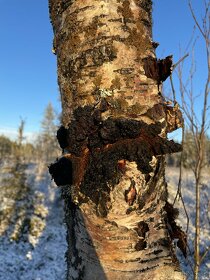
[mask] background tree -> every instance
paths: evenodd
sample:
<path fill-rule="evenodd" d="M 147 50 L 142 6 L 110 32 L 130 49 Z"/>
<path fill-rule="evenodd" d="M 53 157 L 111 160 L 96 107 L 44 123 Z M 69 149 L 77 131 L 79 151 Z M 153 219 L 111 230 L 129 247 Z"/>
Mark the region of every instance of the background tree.
<path fill-rule="evenodd" d="M 158 61 L 155 56 L 156 43 L 152 42 L 152 2 L 147 0 L 133 1 L 128 0 L 92 1 L 73 1 L 49 0 L 49 7 L 55 36 L 53 52 L 57 54 L 58 64 L 58 76 L 63 110 L 62 119 L 63 126 L 59 129 L 57 134 L 60 145 L 64 152 L 64 156 L 50 166 L 49 170 L 58 186 L 61 185 L 65 203 L 68 247 L 67 256 L 67 279 L 180 279 L 184 279 L 173 251 L 172 240 L 177 237 L 179 247 L 186 254 L 185 236 L 175 222 L 177 213 L 167 201 L 167 188 L 164 175 L 164 155 L 182 150 L 179 144 L 167 140 L 166 134 L 181 126 L 182 119 L 178 106 L 168 106 L 161 95 L 161 84 L 171 73 L 172 61 L 171 57 Z"/>
<path fill-rule="evenodd" d="M 196 144 L 194 140 L 194 136 L 191 130 L 190 130 L 186 128 L 185 131 L 184 136 L 183 155 L 183 165 L 185 168 L 193 170 L 197 160 L 197 151 Z M 204 170 L 204 168 L 209 166 L 209 147 L 210 143 L 208 135 L 205 135 L 204 144 L 203 142 L 204 147 L 204 151 L 203 168 Z"/>
<path fill-rule="evenodd" d="M 26 180 L 26 165 L 24 162 L 23 152 L 24 128 L 25 123 L 22 119 L 18 128 L 18 133 L 17 140 L 13 143 L 12 156 L 10 157 L 10 161 L 8 161 L 7 165 L 4 165 L 4 169 L 5 175 L 1 183 L 1 197 L 2 205 L 6 205 L 6 209 L 2 209 L 0 213 L 0 222 L 1 220 L 0 234 L 7 232 L 11 239 L 18 240 L 22 236 L 25 231 L 25 220 L 27 208 L 29 207 L 29 194 L 30 190 Z"/>
<path fill-rule="evenodd" d="M 35 147 L 35 143 L 26 142 L 25 144 L 24 142 L 23 148 L 22 146 L 24 159 L 27 163 L 34 163 L 34 159 L 35 161 L 37 151 Z"/>
<path fill-rule="evenodd" d="M 34 146 L 30 143 L 25 143 L 24 129 L 25 123 L 22 119 L 21 121 L 18 130 L 17 140 L 12 141 L 3 136 L 2 146 L 6 142 L 8 148 L 11 152 L 7 161 L 2 161 L 0 176 L 0 235 L 6 234 L 11 241 L 19 242 L 21 240 L 25 242 L 28 242 L 34 246 L 37 242 L 45 226 L 45 219 L 48 213 L 46 206 L 44 205 L 45 199 L 44 195 L 39 191 L 35 190 L 33 177 L 28 177 L 27 171 L 35 162 L 30 160 L 32 159 L 31 154 L 35 152 Z M 8 152 L 4 148 L 3 152 Z"/>
<path fill-rule="evenodd" d="M 49 103 L 46 108 L 45 110 L 43 119 L 41 123 L 41 131 L 37 138 L 37 146 L 38 160 L 45 164 L 49 164 L 52 160 L 52 159 L 56 157 L 60 154 L 58 145 L 55 140 L 56 133 L 57 129 L 56 120 L 56 115 L 51 103 Z"/>
<path fill-rule="evenodd" d="M 207 158 L 208 148 L 208 140 L 209 118 L 208 118 L 209 102 L 210 66 L 210 57 L 209 53 L 210 41 L 209 34 L 210 36 L 210 14 L 209 9 L 210 5 L 210 1 L 203 1 L 204 7 L 204 15 L 200 23 L 194 12 L 191 1 L 188 1 L 189 7 L 190 10 L 200 37 L 204 44 L 204 47 L 206 59 L 206 80 L 202 90 L 202 94 L 195 93 L 194 83 L 195 73 L 194 46 L 193 44 L 192 57 L 192 62 L 190 72 L 186 80 L 184 79 L 183 60 L 179 63 L 178 67 L 179 89 L 181 94 L 182 108 L 184 112 L 186 123 L 186 128 L 183 134 L 183 141 L 184 149 L 181 158 L 180 174 L 178 191 L 175 200 L 178 196 L 182 198 L 181 186 L 182 170 L 183 166 L 188 167 L 193 171 L 195 182 L 195 194 L 196 198 L 195 203 L 195 219 L 194 223 L 195 227 L 194 258 L 194 279 L 197 280 L 199 277 L 199 269 L 200 265 L 208 254 L 210 247 L 207 240 L 206 245 L 206 249 L 201 254 L 200 234 L 201 236 L 201 203 L 202 177 L 204 173 L 204 168 L 208 162 Z M 196 110 L 196 98 L 198 97 L 201 105 L 199 114 Z M 172 82 L 172 88 L 175 100 L 175 91 Z M 208 197 L 206 201 L 210 201 Z"/>
<path fill-rule="evenodd" d="M 6 161 L 4 160 L 11 156 L 12 150 L 12 141 L 7 137 L 3 135 L 0 135 L 0 162 Z"/>

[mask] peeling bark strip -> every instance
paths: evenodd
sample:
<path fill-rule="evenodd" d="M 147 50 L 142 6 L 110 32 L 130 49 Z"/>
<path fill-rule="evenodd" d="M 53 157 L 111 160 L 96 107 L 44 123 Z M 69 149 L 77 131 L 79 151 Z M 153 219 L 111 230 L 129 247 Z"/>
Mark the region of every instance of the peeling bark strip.
<path fill-rule="evenodd" d="M 65 203 L 65 210 L 67 229 L 68 250 L 66 254 L 68 280 L 142 279 L 184 279 L 173 251 L 172 240 L 178 238 L 180 247 L 185 255 L 186 251 L 184 236 L 180 228 L 176 226 L 173 207 L 167 203 L 167 188 L 164 175 L 165 170 L 164 155 L 182 150 L 180 145 L 168 140 L 166 134 L 182 126 L 182 117 L 179 108 L 167 105 L 160 92 L 160 85 L 171 73 L 172 58 L 170 56 L 163 60 L 157 60 L 154 52 L 157 44 L 152 41 L 151 32 L 152 21 L 151 16 L 152 4 L 151 0 L 49 0 L 49 9 L 54 32 L 53 52 L 57 54 L 58 68 L 58 81 L 60 89 L 63 112 L 62 125 L 57 133 L 57 138 L 64 155 L 50 166 L 49 170 L 57 185 L 61 186 L 62 193 Z"/>
<path fill-rule="evenodd" d="M 147 57 L 148 58 L 143 59 L 144 64 L 144 68 L 146 76 L 149 78 L 156 80 L 158 85 L 159 85 L 164 81 L 171 75 L 172 71 L 172 56 L 169 56 L 164 59 L 158 60 L 155 58 L 151 56 Z"/>
<path fill-rule="evenodd" d="M 181 227 L 177 226 L 175 220 L 177 217 L 179 213 L 177 209 L 174 209 L 172 205 L 166 201 L 165 210 L 167 214 L 166 217 L 166 222 L 168 225 L 168 227 L 169 233 L 172 239 L 176 239 L 178 240 L 177 245 L 180 249 L 185 257 L 186 259 L 187 255 L 187 235 L 181 229 Z"/>

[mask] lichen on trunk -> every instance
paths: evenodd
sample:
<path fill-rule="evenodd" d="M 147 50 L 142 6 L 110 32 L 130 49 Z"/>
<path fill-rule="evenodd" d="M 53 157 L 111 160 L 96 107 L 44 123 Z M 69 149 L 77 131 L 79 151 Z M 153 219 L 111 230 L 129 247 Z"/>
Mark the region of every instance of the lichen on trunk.
<path fill-rule="evenodd" d="M 180 110 L 166 104 L 161 94 L 161 83 L 171 74 L 172 56 L 168 57 L 164 60 L 157 60 L 155 56 L 155 45 L 152 41 L 151 1 L 139 0 L 70 0 L 49 0 L 49 6 L 54 32 L 54 51 L 57 55 L 58 67 L 58 80 L 63 108 L 62 125 L 57 134 L 58 140 L 63 151 L 63 156 L 50 166 L 49 170 L 57 184 L 62 186 L 62 191 L 65 202 L 68 247 L 67 256 L 67 279 L 169 279 L 185 279 L 179 268 L 178 262 L 172 248 L 172 239 L 181 237 L 182 241 L 181 229 L 176 226 L 172 206 L 167 203 L 167 187 L 164 175 L 164 154 L 181 151 L 181 146 L 167 139 L 167 134 L 183 124 Z"/>

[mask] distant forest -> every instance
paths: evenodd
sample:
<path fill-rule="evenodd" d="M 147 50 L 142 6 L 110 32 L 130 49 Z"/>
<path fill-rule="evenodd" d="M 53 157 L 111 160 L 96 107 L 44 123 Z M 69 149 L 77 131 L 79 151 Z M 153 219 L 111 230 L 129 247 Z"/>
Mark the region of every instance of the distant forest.
<path fill-rule="evenodd" d="M 57 122 L 59 122 L 54 109 L 50 102 L 46 108 L 44 114 L 43 119 L 41 123 L 41 130 L 33 140 L 29 142 L 24 135 L 25 121 L 21 120 L 18 128 L 17 129 L 17 138 L 14 140 L 12 140 L 8 137 L 4 135 L 0 135 L 0 162 L 4 161 L 7 159 L 18 159 L 22 162 L 40 162 L 48 164 L 53 161 L 61 152 L 56 140 L 56 132 L 58 128 Z"/>

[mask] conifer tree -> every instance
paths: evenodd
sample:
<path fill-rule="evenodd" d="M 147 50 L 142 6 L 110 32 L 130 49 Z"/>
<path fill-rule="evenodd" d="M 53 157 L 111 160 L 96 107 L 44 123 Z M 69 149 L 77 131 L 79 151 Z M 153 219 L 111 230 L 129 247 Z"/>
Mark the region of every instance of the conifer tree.
<path fill-rule="evenodd" d="M 55 111 L 51 103 L 49 103 L 46 108 L 45 110 L 43 119 L 41 123 L 41 131 L 38 137 L 37 141 L 38 159 L 43 161 L 42 162 L 45 164 L 49 164 L 52 160 L 53 158 L 57 157 L 59 153 L 60 153 L 58 149 L 58 145 L 55 139 L 57 129 L 56 120 L 56 116 Z"/>

